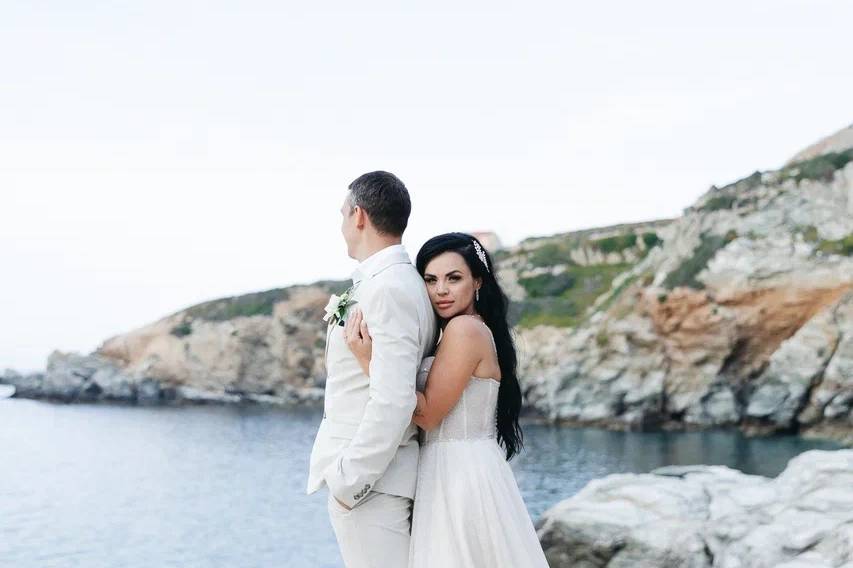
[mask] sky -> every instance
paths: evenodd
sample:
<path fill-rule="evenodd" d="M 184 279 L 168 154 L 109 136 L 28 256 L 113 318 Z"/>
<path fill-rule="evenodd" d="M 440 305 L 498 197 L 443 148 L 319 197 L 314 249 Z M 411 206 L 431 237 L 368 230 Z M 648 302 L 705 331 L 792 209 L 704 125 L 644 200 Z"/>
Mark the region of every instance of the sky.
<path fill-rule="evenodd" d="M 412 257 L 429 236 L 449 231 L 493 230 L 508 246 L 528 237 L 613 224 L 676 217 L 709 188 L 778 166 L 803 147 L 853 122 L 853 73 L 849 73 L 849 36 L 853 4 L 842 0 L 760 1 L 443 2 L 139 1 L 7 1 L 0 8 L 0 369 L 41 370 L 51 350 L 90 352 L 104 340 L 201 301 L 327 278 L 346 279 L 354 267 L 339 231 L 339 209 L 352 179 L 380 168 L 398 174 L 410 191 L 414 210 L 403 242 Z"/>

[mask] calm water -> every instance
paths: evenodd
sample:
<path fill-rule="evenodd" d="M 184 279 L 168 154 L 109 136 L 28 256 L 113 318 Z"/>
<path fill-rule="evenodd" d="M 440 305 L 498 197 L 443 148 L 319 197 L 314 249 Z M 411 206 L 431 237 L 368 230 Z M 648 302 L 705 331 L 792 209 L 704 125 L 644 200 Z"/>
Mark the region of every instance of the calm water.
<path fill-rule="evenodd" d="M 182 567 L 276 567 L 311 568 L 341 566 L 325 508 L 325 493 L 304 496 L 308 455 L 321 415 L 318 411 L 269 409 L 255 406 L 163 408 L 99 405 L 65 405 L 14 399 L 0 401 L 0 565 L 21 568 L 78 567 Z M 753 474 L 776 475 L 791 456 L 810 448 L 836 448 L 832 444 L 800 441 L 794 438 L 747 439 L 734 432 L 674 433 L 618 433 L 587 429 L 564 429 L 530 424 L 525 428 L 527 444 L 525 453 L 512 464 L 532 517 L 537 518 L 548 506 L 575 493 L 591 479 L 617 472 L 645 472 L 661 465 L 705 463 L 729 465 Z"/>

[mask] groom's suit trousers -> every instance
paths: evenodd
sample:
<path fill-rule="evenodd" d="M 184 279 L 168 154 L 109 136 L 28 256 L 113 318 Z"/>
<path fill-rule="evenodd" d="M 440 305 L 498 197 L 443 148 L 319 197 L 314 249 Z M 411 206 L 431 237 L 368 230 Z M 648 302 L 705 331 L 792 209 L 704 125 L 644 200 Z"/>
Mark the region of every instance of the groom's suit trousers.
<path fill-rule="evenodd" d="M 347 510 L 341 506 L 330 492 L 327 503 L 330 518 L 346 568 L 407 568 L 408 561 L 411 520 L 413 500 L 405 497 L 370 491 L 353 510 Z"/>

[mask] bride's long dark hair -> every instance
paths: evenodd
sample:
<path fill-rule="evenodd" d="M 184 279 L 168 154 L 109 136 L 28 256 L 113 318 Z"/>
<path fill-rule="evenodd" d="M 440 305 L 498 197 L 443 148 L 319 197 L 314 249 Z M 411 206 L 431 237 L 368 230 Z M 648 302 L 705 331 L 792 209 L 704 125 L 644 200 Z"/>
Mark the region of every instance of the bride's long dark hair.
<path fill-rule="evenodd" d="M 495 340 L 501 376 L 497 402 L 497 441 L 504 447 L 507 461 L 520 451 L 523 445 L 523 435 L 519 422 L 522 403 L 522 395 L 517 376 L 517 355 L 507 319 L 508 299 L 501 289 L 495 277 L 495 269 L 491 257 L 477 238 L 465 233 L 454 232 L 436 236 L 430 239 L 422 246 L 417 255 L 416 268 L 423 278 L 427 264 L 435 257 L 449 251 L 458 253 L 464 258 L 474 278 L 482 278 L 482 285 L 479 291 L 479 301 L 475 301 L 475 309 L 491 330 Z M 478 256 L 474 245 L 475 241 L 480 246 L 487 261 L 488 270 Z"/>

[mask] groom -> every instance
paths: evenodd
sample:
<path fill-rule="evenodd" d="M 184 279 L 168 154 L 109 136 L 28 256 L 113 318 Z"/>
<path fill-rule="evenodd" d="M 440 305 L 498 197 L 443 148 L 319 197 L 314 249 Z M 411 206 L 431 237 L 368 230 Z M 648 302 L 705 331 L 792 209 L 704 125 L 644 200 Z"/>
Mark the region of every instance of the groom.
<path fill-rule="evenodd" d="M 333 317 L 327 332 L 325 410 L 312 450 L 307 491 L 310 495 L 325 485 L 329 488 L 328 511 L 346 568 L 401 568 L 407 566 L 412 504 L 415 492 L 418 457 L 417 427 L 410 421 L 416 405 L 416 374 L 422 358 L 434 349 L 436 326 L 435 316 L 424 284 L 401 242 L 411 209 L 409 194 L 403 183 L 394 175 L 380 170 L 362 175 L 351 183 L 343 205 L 341 229 L 350 257 L 361 262 L 352 274 L 353 284 L 346 305 L 334 311 L 347 319 L 356 305 L 361 310 L 374 342 L 368 378 L 347 346 L 339 318 Z"/>

